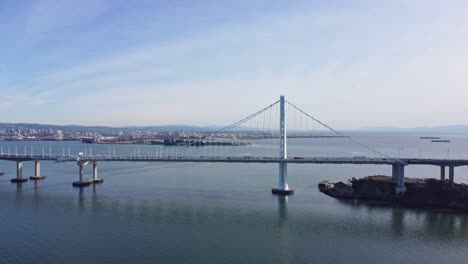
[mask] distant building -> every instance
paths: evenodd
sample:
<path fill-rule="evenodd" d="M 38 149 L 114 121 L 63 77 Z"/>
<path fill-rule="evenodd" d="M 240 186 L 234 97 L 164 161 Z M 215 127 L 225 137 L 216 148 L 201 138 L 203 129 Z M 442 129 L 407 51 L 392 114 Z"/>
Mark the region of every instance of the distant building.
<path fill-rule="evenodd" d="M 63 140 L 63 132 L 61 130 L 57 130 L 54 136 L 55 140 Z"/>

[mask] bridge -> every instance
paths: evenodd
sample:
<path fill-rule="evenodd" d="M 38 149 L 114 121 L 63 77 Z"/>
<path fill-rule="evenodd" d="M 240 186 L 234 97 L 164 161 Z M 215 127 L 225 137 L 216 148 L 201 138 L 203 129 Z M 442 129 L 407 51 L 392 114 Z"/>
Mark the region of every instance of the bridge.
<path fill-rule="evenodd" d="M 29 180 L 22 175 L 23 162 L 34 161 L 35 165 L 35 175 L 28 178 L 32 180 L 41 180 L 45 178 L 40 172 L 40 161 L 76 162 L 79 168 L 79 180 L 73 182 L 73 186 L 82 187 L 104 182 L 97 176 L 97 167 L 99 162 L 197 162 L 224 163 L 272 163 L 279 164 L 278 187 L 272 189 L 272 194 L 285 195 L 293 194 L 294 190 L 287 184 L 287 164 L 323 164 L 388 165 L 392 166 L 392 177 L 395 181 L 396 194 L 405 192 L 404 178 L 405 174 L 405 167 L 411 165 L 425 165 L 440 166 L 440 179 L 445 181 L 446 167 L 449 167 L 449 182 L 454 183 L 454 171 L 455 167 L 468 165 L 468 160 L 460 159 L 432 159 L 410 158 L 393 158 L 361 142 L 334 129 L 305 112 L 286 100 L 282 95 L 279 100 L 255 113 L 239 121 L 215 131 L 208 136 L 204 136 L 198 140 L 189 141 L 189 145 L 176 146 L 169 152 L 164 153 L 160 150 L 150 154 L 142 154 L 135 152 L 128 155 L 117 155 L 110 150 L 106 155 L 92 155 L 92 149 L 72 156 L 70 152 L 66 156 L 64 148 L 62 155 L 49 153 L 45 154 L 44 148 L 41 154 L 34 153 L 33 148 L 28 154 L 25 148 L 23 153 L 18 153 L 17 148 L 13 154 L 10 149 L 6 152 L 1 147 L 0 160 L 16 161 L 16 178 L 11 179 L 11 182 L 20 183 Z M 312 157 L 302 156 L 288 156 L 287 147 L 288 132 L 286 122 L 291 117 L 287 118 L 286 106 L 291 107 L 294 115 L 298 114 L 306 120 L 311 121 L 327 129 L 336 135 L 359 147 L 367 150 L 380 157 L 370 157 L 363 156 L 347 157 L 319 156 Z M 224 142 L 239 141 L 238 137 L 246 136 L 257 139 L 274 138 L 278 143 L 278 155 L 268 156 L 234 155 L 222 151 L 223 146 L 228 144 L 221 144 L 216 151 L 208 150 L 209 155 L 201 155 L 199 148 L 196 144 L 214 137 L 222 138 Z M 93 179 L 83 180 L 84 165 L 93 164 Z M 293 117 L 296 124 L 304 125 L 304 120 Z M 279 109 L 279 120 L 273 120 L 273 114 L 277 114 Z M 300 137 L 297 126 L 295 137 Z M 190 151 L 190 148 L 198 148 L 197 151 Z M 209 144 L 208 149 L 217 144 Z M 241 146 L 243 144 L 232 144 Z"/>

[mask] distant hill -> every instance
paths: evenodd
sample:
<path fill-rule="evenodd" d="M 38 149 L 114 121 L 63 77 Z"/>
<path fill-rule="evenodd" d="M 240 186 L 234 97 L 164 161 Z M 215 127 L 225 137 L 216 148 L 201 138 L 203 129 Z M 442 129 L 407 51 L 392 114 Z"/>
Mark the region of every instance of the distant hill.
<path fill-rule="evenodd" d="M 468 134 L 468 125 L 448 125 L 446 126 L 433 126 L 408 128 L 394 127 L 372 127 L 360 129 L 358 130 L 367 131 L 373 131 L 400 132 L 467 132 Z"/>
<path fill-rule="evenodd" d="M 468 125 L 449 125 L 447 126 L 428 127 L 417 127 L 412 130 L 416 131 L 426 131 L 445 132 L 468 132 Z"/>
<path fill-rule="evenodd" d="M 208 128 L 204 127 L 185 125 L 176 125 L 154 126 L 124 126 L 120 127 L 100 126 L 93 126 L 71 125 L 60 125 L 44 124 L 22 123 L 0 123 L 0 129 L 34 129 L 38 130 L 49 129 L 53 129 L 65 131 L 92 131 L 96 132 L 103 131 L 137 131 L 141 130 L 150 131 L 190 131 L 197 130 L 195 131 L 207 130 Z"/>
<path fill-rule="evenodd" d="M 34 129 L 38 130 L 51 129 L 66 131 L 81 131 L 79 132 L 87 131 L 100 132 L 107 131 L 105 132 L 114 131 L 158 131 L 162 132 L 173 131 L 215 131 L 220 129 L 225 126 L 208 126 L 200 127 L 202 126 L 182 125 L 172 125 L 150 126 L 123 126 L 119 127 L 103 126 L 93 126 L 71 125 L 59 125 L 45 124 L 23 123 L 0 123 L 0 129 Z"/>
<path fill-rule="evenodd" d="M 75 131 L 86 132 L 90 131 L 94 132 L 125 131 L 123 132 L 140 131 L 157 131 L 161 132 L 174 131 L 215 131 L 225 127 L 220 125 L 206 126 L 180 125 L 143 126 L 123 126 L 119 127 L 103 126 L 64 125 L 43 124 L 27 123 L 0 123 L 0 129 L 34 129 L 38 130 L 51 129 L 66 131 Z M 390 132 L 436 132 L 468 132 L 468 125 L 449 125 L 447 126 L 421 127 L 410 128 L 394 127 L 370 127 L 354 130 L 355 131 Z M 236 129 L 248 130 L 248 128 L 239 127 Z M 354 131 L 352 130 L 346 130 L 349 131 Z"/>
<path fill-rule="evenodd" d="M 380 131 L 384 132 L 403 131 L 407 130 L 406 128 L 394 127 L 386 126 L 382 126 L 384 127 L 370 127 L 359 129 L 357 130 L 367 131 L 371 131 L 380 132 Z"/>

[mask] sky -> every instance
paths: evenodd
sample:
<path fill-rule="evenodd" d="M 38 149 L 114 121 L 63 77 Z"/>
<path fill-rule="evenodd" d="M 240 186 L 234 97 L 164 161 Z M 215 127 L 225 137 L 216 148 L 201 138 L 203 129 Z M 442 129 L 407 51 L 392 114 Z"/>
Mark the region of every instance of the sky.
<path fill-rule="evenodd" d="M 114 0 L 0 0 L 0 122 L 126 126 L 183 124 L 192 125 L 223 125 L 235 122 L 277 100 L 281 95 L 310 114 L 338 129 L 351 129 L 367 127 L 408 127 L 468 124 L 468 1 L 399 0 L 379 1 L 338 1 L 206 0 L 202 1 Z"/>

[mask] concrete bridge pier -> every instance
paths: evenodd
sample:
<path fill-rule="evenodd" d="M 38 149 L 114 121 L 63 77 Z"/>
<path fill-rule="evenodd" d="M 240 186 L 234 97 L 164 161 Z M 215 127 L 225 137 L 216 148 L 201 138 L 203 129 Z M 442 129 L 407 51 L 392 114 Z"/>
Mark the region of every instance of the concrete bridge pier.
<path fill-rule="evenodd" d="M 76 187 L 85 187 L 91 185 L 89 184 L 103 183 L 103 179 L 99 179 L 98 177 L 97 170 L 97 161 L 93 161 L 93 178 L 89 180 L 85 180 L 83 179 L 84 171 L 84 166 L 88 165 L 91 162 L 87 161 L 78 161 L 77 164 L 79 167 L 79 181 L 77 181 L 73 182 L 73 186 Z"/>
<path fill-rule="evenodd" d="M 392 180 L 393 178 L 396 182 L 396 185 L 395 190 L 396 194 L 400 194 L 406 192 L 406 188 L 404 184 L 405 170 L 405 165 L 401 164 L 397 164 L 399 165 L 392 165 Z"/>
<path fill-rule="evenodd" d="M 35 160 L 35 175 L 28 178 L 31 180 L 38 180 L 45 179 L 45 176 L 41 176 L 40 169 L 40 160 Z"/>
<path fill-rule="evenodd" d="M 454 182 L 454 166 L 449 166 L 449 181 L 452 185 Z"/>
<path fill-rule="evenodd" d="M 97 175 L 97 163 L 95 160 L 93 163 L 93 178 L 92 182 L 96 184 L 97 183 L 103 183 L 103 178 L 99 179 Z"/>
<path fill-rule="evenodd" d="M 26 178 L 22 178 L 22 175 L 23 161 L 19 160 L 17 162 L 17 177 L 12 179 L 11 180 L 12 183 L 19 183 L 26 182 L 29 180 Z"/>
<path fill-rule="evenodd" d="M 446 166 L 440 166 L 440 180 L 443 181 L 444 181 L 446 177 L 445 176 L 445 170 L 446 172 L 445 167 Z"/>
<path fill-rule="evenodd" d="M 88 164 L 90 162 L 78 161 L 77 164 L 79 167 L 79 181 L 74 181 L 72 185 L 75 187 L 85 187 L 90 185 L 91 183 L 91 181 L 87 181 L 83 180 L 84 168 L 84 166 Z"/>
<path fill-rule="evenodd" d="M 278 187 L 272 189 L 272 193 L 278 195 L 289 195 L 294 193 L 294 189 L 290 188 L 287 183 L 287 163 L 282 162 L 280 163 L 279 164 L 279 180 Z"/>
<path fill-rule="evenodd" d="M 399 166 L 397 165 L 392 165 L 392 180 L 395 180 L 396 182 L 399 172 Z"/>

